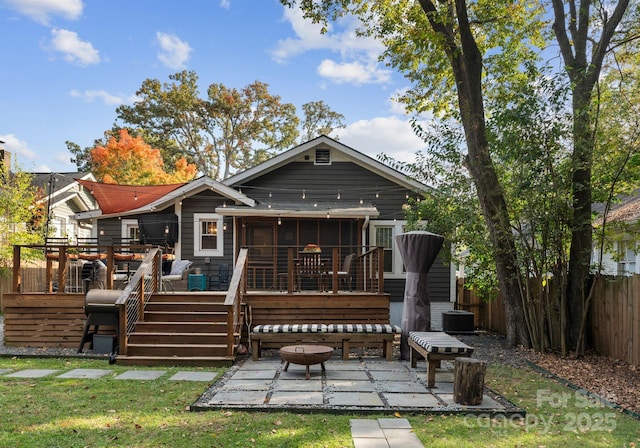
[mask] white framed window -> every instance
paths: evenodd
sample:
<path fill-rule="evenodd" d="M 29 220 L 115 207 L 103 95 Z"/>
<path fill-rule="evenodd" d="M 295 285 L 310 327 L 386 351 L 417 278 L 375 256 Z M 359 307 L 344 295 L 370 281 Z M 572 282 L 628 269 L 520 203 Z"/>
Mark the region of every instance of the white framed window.
<path fill-rule="evenodd" d="M 122 219 L 121 224 L 121 236 L 124 240 L 133 241 L 140 241 L 140 233 L 137 219 Z"/>
<path fill-rule="evenodd" d="M 224 240 L 224 219 L 222 215 L 214 214 L 200 214 L 196 213 L 194 216 L 194 256 L 224 256 L 223 244 Z"/>
<path fill-rule="evenodd" d="M 637 267 L 638 249 L 635 242 L 629 240 L 627 241 L 623 241 L 619 243 L 619 252 L 618 273 L 621 275 L 631 275 L 636 273 Z"/>
<path fill-rule="evenodd" d="M 406 221 L 400 220 L 381 220 L 370 222 L 370 245 L 382 247 L 384 252 L 383 268 L 386 278 L 403 278 L 405 272 L 401 256 L 396 243 L 395 236 L 404 232 L 406 225 Z"/>

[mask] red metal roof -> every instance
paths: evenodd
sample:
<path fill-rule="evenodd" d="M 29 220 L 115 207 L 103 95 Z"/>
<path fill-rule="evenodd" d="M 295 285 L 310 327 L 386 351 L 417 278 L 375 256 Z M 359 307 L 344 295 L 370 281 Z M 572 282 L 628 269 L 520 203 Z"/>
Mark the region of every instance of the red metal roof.
<path fill-rule="evenodd" d="M 185 185 L 185 183 L 176 184 L 144 186 L 134 185 L 125 185 L 109 184 L 98 182 L 94 182 L 80 179 L 76 179 L 81 185 L 90 190 L 92 194 L 95 198 L 103 214 L 105 215 L 125 212 L 142 207 L 155 201 L 161 198 L 172 191 Z"/>

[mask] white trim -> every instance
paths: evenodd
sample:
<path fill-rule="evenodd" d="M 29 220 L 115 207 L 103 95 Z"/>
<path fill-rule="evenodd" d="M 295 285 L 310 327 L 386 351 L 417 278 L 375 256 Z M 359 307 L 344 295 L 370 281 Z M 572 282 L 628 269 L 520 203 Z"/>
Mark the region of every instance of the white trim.
<path fill-rule="evenodd" d="M 285 165 L 293 161 L 307 151 L 313 150 L 317 147 L 328 147 L 332 152 L 335 151 L 357 164 L 372 172 L 397 184 L 413 191 L 421 191 L 430 190 L 431 188 L 421 183 L 411 179 L 405 174 L 398 171 L 356 150 L 328 137 L 323 135 L 277 155 L 262 163 L 230 177 L 223 181 L 227 185 L 238 185 Z M 332 160 L 336 159 L 332 153 Z"/>
<path fill-rule="evenodd" d="M 403 263 L 401 255 L 398 249 L 395 237 L 404 232 L 404 226 L 406 226 L 406 221 L 402 220 L 371 220 L 369 224 L 369 237 L 370 245 L 377 246 L 376 235 L 376 229 L 380 227 L 390 227 L 393 229 L 392 240 L 392 272 L 385 272 L 384 274 L 385 278 L 396 279 L 406 278 L 406 274 L 403 270 Z"/>
<path fill-rule="evenodd" d="M 194 245 L 193 250 L 194 256 L 213 257 L 222 257 L 224 254 L 224 217 L 221 215 L 213 213 L 194 213 L 193 217 L 194 229 Z M 201 221 L 216 221 L 216 245 L 217 249 L 202 249 L 201 246 L 202 241 L 201 228 Z"/>
<path fill-rule="evenodd" d="M 136 219 L 122 219 L 121 222 L 121 238 L 130 238 L 130 236 L 128 230 L 131 228 L 139 228 L 138 220 Z"/>

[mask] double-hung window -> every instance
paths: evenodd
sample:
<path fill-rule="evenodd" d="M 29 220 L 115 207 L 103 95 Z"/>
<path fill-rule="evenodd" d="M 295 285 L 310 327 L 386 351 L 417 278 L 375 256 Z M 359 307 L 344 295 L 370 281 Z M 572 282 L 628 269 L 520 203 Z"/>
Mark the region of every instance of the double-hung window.
<path fill-rule="evenodd" d="M 383 266 L 385 277 L 392 278 L 397 278 L 402 277 L 405 272 L 401 256 L 397 248 L 395 236 L 403 232 L 406 225 L 406 221 L 381 220 L 379 221 L 371 221 L 370 226 L 370 244 L 374 246 L 382 247 L 384 255 Z"/>
<path fill-rule="evenodd" d="M 194 256 L 223 256 L 223 245 L 224 239 L 223 216 L 216 214 L 194 214 Z"/>

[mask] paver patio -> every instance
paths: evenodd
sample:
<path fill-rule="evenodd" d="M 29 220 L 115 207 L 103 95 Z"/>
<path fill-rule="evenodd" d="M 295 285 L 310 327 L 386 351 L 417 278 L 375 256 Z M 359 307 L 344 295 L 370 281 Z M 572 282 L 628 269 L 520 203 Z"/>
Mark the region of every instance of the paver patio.
<path fill-rule="evenodd" d="M 201 411 L 217 409 L 278 410 L 349 412 L 398 412 L 433 413 L 480 413 L 514 415 L 525 413 L 508 401 L 489 390 L 484 393 L 482 404 L 475 406 L 460 406 L 453 401 L 453 379 L 452 364 L 443 362 L 443 369 L 438 369 L 436 376 L 436 387 L 429 389 L 426 385 L 426 362 L 419 362 L 416 369 L 412 369 L 408 361 L 385 361 L 377 357 L 361 357 L 344 361 L 338 355 L 325 362 L 326 372 L 318 364 L 310 367 L 311 379 L 305 380 L 305 366 L 291 364 L 286 372 L 278 355 L 272 355 L 256 361 L 249 359 L 241 360 L 213 385 L 192 405 L 192 409 Z"/>

